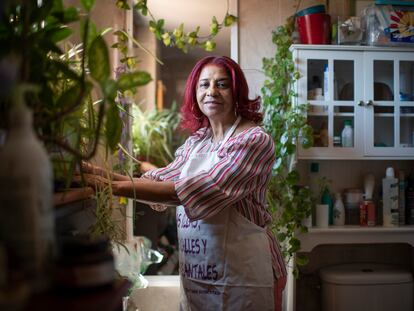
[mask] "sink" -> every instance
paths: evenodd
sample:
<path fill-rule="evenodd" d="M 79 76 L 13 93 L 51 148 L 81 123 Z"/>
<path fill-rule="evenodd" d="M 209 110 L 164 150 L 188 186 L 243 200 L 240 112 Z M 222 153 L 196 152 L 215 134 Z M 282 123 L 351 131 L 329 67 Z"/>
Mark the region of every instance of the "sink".
<path fill-rule="evenodd" d="M 178 275 L 165 275 L 161 276 L 155 275 L 144 276 L 148 282 L 148 286 L 145 288 L 134 289 L 131 294 L 130 298 L 134 304 L 135 304 L 139 311 L 179 311 L 180 291 L 180 280 Z"/>

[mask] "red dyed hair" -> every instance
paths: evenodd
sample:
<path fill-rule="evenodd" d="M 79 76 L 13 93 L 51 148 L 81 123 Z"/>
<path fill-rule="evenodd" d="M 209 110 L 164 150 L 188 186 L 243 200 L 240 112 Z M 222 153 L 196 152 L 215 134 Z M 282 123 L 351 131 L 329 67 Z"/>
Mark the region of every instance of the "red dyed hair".
<path fill-rule="evenodd" d="M 189 130 L 192 134 L 201 128 L 209 125 L 208 118 L 202 113 L 198 106 L 196 95 L 197 84 L 199 79 L 200 74 L 203 68 L 208 65 L 214 65 L 223 68 L 231 78 L 231 85 L 234 104 L 236 108 L 236 113 L 244 118 L 258 124 L 263 120 L 262 113 L 259 112 L 260 108 L 261 100 L 260 96 L 252 100 L 248 99 L 248 87 L 246 79 L 239 65 L 234 61 L 232 59 L 225 56 L 207 56 L 197 62 L 189 75 L 186 84 L 183 104 L 181 108 L 181 113 L 182 117 L 181 124 L 181 128 Z"/>

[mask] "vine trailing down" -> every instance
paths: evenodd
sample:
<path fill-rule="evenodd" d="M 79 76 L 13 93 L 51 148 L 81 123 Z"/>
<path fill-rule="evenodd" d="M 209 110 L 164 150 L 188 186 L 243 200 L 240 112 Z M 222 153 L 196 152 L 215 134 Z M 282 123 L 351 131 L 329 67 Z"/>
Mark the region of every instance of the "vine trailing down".
<path fill-rule="evenodd" d="M 273 137 L 275 144 L 276 161 L 273 167 L 273 172 L 268 191 L 268 203 L 273 215 L 274 220 L 272 228 L 281 244 L 286 261 L 288 262 L 294 254 L 300 250 L 300 241 L 294 236 L 299 232 L 306 233 L 308 228 L 302 225 L 302 220 L 310 215 L 313 202 L 309 188 L 299 186 L 299 174 L 296 168 L 296 151 L 298 142 L 302 143 L 305 148 L 312 146 L 312 128 L 307 124 L 306 113 L 308 105 L 295 105 L 297 96 L 292 87 L 299 77 L 299 73 L 295 69 L 294 63 L 290 49 L 292 42 L 292 33 L 294 29 L 294 18 L 292 17 L 287 20 L 286 24 L 277 28 L 272 34 L 272 41 L 277 47 L 274 57 L 263 59 L 263 67 L 266 78 L 262 90 L 263 102 L 265 115 L 264 126 L 267 132 Z M 307 257 L 297 256 L 293 274 L 298 275 L 298 266 L 307 264 Z"/>

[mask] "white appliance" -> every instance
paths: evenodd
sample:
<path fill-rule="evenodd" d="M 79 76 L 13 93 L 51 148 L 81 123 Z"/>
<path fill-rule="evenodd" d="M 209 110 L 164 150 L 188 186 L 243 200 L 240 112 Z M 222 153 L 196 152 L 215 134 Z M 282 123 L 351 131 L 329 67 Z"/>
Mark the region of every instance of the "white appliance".
<path fill-rule="evenodd" d="M 396 311 L 413 311 L 413 277 L 410 272 L 391 265 L 385 265 L 370 263 L 354 263 L 327 267 L 320 270 L 320 276 L 322 284 L 322 311 Z"/>

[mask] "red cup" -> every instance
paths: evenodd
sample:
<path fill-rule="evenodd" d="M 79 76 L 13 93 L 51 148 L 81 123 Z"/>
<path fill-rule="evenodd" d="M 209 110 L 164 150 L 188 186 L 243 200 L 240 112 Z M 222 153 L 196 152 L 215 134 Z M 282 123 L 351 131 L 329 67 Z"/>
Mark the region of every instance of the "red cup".
<path fill-rule="evenodd" d="M 330 44 L 330 15 L 323 13 L 315 13 L 297 17 L 298 28 L 300 40 L 302 44 Z"/>

